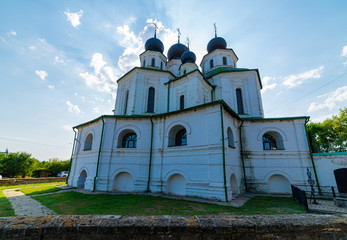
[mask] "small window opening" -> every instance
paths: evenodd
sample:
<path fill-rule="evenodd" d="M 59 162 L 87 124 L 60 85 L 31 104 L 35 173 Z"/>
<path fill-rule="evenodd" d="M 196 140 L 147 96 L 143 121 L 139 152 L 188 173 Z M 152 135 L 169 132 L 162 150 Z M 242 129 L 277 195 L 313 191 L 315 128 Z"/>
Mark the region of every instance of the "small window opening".
<path fill-rule="evenodd" d="M 128 101 L 129 90 L 126 91 L 125 100 L 124 115 L 127 113 L 127 109 Z"/>
<path fill-rule="evenodd" d="M 228 146 L 231 147 L 235 147 L 233 133 L 230 127 L 229 127 L 227 131 L 228 139 Z"/>
<path fill-rule="evenodd" d="M 163 62 L 161 62 L 160 65 L 160 69 L 163 69 Z"/>
<path fill-rule="evenodd" d="M 211 59 L 210 62 L 210 68 L 213 68 L 214 64 L 213 59 Z"/>
<path fill-rule="evenodd" d="M 180 110 L 183 110 L 185 105 L 184 104 L 184 95 L 181 95 L 180 98 Z"/>
<path fill-rule="evenodd" d="M 84 144 L 84 150 L 91 150 L 92 148 L 93 136 L 90 132 L 86 138 Z"/>
<path fill-rule="evenodd" d="M 155 65 L 155 58 L 152 58 L 151 62 L 151 66 L 154 67 Z"/>
<path fill-rule="evenodd" d="M 153 113 L 154 111 L 154 103 L 155 93 L 155 89 L 152 87 L 150 87 L 148 91 L 148 99 L 147 108 L 147 112 Z"/>
<path fill-rule="evenodd" d="M 241 89 L 236 89 L 236 93 L 237 103 L 238 114 L 244 114 L 243 104 L 242 95 Z"/>
<path fill-rule="evenodd" d="M 225 57 L 223 57 L 223 65 L 227 65 L 227 58 Z"/>

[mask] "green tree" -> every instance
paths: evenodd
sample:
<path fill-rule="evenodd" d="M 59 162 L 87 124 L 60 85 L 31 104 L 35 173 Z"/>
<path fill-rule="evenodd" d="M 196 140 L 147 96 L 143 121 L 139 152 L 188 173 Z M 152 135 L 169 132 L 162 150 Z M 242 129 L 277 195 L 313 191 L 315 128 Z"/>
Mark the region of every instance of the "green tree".
<path fill-rule="evenodd" d="M 347 151 L 347 107 L 340 110 L 339 115 L 329 118 L 325 120 L 321 123 L 308 123 L 307 127 L 310 138 L 314 148 L 314 152 L 331 152 L 329 151 L 340 152 Z"/>
<path fill-rule="evenodd" d="M 29 154 L 24 152 L 20 153 L 19 152 L 17 153 L 11 153 L 6 157 L 1 160 L 0 173 L 1 171 L 4 176 L 11 177 L 21 177 L 23 178 L 27 176 L 31 176 L 32 173 L 35 167 L 38 165 L 39 161 L 36 159 L 31 157 L 31 154 Z"/>
<path fill-rule="evenodd" d="M 40 163 L 38 167 L 43 170 L 45 170 L 49 172 L 49 176 L 57 176 L 58 173 L 62 171 L 67 171 L 69 170 L 70 162 L 69 160 L 64 161 L 57 158 L 52 158 L 47 161 L 44 161 Z"/>

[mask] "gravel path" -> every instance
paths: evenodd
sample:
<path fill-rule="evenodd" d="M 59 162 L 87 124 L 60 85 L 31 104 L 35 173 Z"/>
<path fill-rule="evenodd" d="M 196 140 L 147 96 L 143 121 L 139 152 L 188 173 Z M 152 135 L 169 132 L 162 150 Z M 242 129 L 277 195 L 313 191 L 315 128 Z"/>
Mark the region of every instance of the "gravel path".
<path fill-rule="evenodd" d="M 56 215 L 56 213 L 41 204 L 37 201 L 28 196 L 27 196 L 18 189 L 5 189 L 7 190 L 3 190 L 3 193 L 7 198 L 10 202 L 15 212 L 16 217 L 17 216 L 39 216 Z"/>

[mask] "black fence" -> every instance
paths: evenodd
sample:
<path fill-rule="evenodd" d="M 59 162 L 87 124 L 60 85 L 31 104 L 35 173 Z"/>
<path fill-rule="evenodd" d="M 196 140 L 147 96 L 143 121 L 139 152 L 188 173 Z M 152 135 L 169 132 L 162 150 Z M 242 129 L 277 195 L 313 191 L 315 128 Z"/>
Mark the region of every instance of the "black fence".
<path fill-rule="evenodd" d="M 304 191 L 293 185 L 291 185 L 292 193 L 294 199 L 298 201 L 301 205 L 303 205 L 307 212 L 308 212 L 309 209 L 308 208 L 307 199 L 305 191 Z"/>
<path fill-rule="evenodd" d="M 318 190 L 317 186 L 312 187 L 309 185 L 292 185 L 292 192 L 293 198 L 297 200 L 300 204 L 304 206 L 307 212 L 311 212 L 334 213 L 343 213 L 347 214 L 347 208 L 342 208 L 335 205 L 334 202 L 337 198 L 342 199 L 347 199 L 347 194 L 338 189 L 331 186 L 321 186 Z M 341 189 L 344 190 L 346 189 Z"/>

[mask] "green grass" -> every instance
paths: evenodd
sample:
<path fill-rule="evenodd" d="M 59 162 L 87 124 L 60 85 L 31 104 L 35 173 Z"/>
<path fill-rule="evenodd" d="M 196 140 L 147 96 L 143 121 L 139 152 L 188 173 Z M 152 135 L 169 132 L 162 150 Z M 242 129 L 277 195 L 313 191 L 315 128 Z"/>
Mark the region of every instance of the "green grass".
<path fill-rule="evenodd" d="M 179 200 L 170 199 L 158 197 L 139 195 L 120 195 L 98 194 L 86 194 L 75 192 L 67 192 L 48 195 L 37 196 L 32 197 L 59 214 L 66 215 L 74 214 L 81 215 L 186 215 L 213 215 L 228 214 L 241 215 L 272 214 L 288 214 L 305 213 L 305 209 L 291 198 L 269 197 L 258 197 L 250 199 L 245 205 L 239 208 Z"/>
<path fill-rule="evenodd" d="M 39 194 L 51 192 L 55 192 L 60 190 L 62 189 L 56 187 L 65 184 L 65 182 L 53 182 L 55 183 L 50 183 L 30 184 L 24 185 L 4 186 L 0 186 L 0 217 L 13 216 L 15 216 L 15 214 L 10 203 L 3 193 L 2 191 L 6 189 L 11 189 L 18 188 L 24 193 L 28 195 Z"/>
<path fill-rule="evenodd" d="M 22 192 L 27 195 L 32 195 L 48 193 L 55 192 L 62 190 L 62 189 L 57 187 L 57 186 L 66 185 L 65 182 L 57 182 L 59 183 L 54 183 L 44 184 L 27 187 L 23 187 L 19 190 Z"/>
<path fill-rule="evenodd" d="M 13 210 L 11 205 L 7 198 L 5 196 L 2 192 L 2 190 L 0 190 L 0 217 L 13 216 L 15 216 L 14 210 Z"/>

